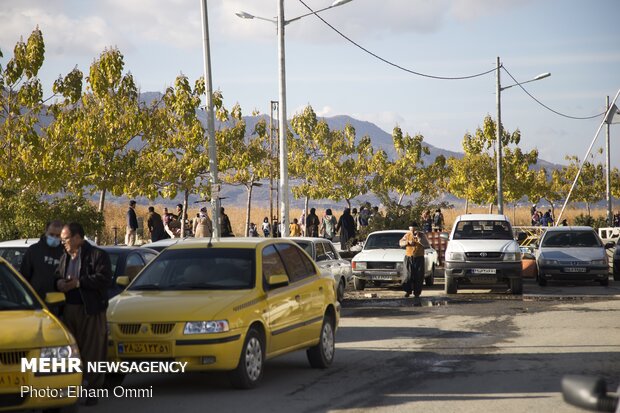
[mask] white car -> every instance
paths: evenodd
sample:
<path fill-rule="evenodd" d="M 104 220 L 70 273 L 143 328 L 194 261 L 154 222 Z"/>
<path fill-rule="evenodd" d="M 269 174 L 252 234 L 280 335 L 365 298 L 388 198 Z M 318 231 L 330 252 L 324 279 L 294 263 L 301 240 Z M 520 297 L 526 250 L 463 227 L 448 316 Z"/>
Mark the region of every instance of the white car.
<path fill-rule="evenodd" d="M 356 290 L 363 290 L 368 282 L 372 282 L 376 284 L 389 283 L 402 283 L 407 271 L 405 263 L 405 249 L 399 246 L 399 241 L 408 230 L 385 230 L 370 233 L 365 241 L 363 249 L 352 260 L 352 269 L 354 285 Z M 435 268 L 439 266 L 438 253 L 431 246 L 423 232 L 419 232 L 422 243 L 425 249 L 424 266 L 425 285 L 433 286 Z"/>
<path fill-rule="evenodd" d="M 32 245 L 37 243 L 40 239 L 38 238 L 30 238 L 26 239 L 22 239 L 12 240 L 0 242 L 0 256 L 8 261 L 13 267 L 19 271 L 23 257 L 27 249 Z"/>
<path fill-rule="evenodd" d="M 330 240 L 322 238 L 306 237 L 294 237 L 290 239 L 296 243 L 308 253 L 323 273 L 330 274 L 334 277 L 336 287 L 337 299 L 341 302 L 344 297 L 344 292 L 348 284 L 350 284 L 352 276 L 351 263 L 341 257 L 333 244 Z"/>

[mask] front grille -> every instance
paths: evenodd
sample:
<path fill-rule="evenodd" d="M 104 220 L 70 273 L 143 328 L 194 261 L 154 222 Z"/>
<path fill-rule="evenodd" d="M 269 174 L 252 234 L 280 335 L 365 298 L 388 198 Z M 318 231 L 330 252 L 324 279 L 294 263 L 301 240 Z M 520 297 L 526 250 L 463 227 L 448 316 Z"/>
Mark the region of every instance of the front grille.
<path fill-rule="evenodd" d="M 7 351 L 5 352 L 0 352 L 0 364 L 5 365 L 17 365 L 21 364 L 21 359 L 27 357 L 27 351 Z"/>
<path fill-rule="evenodd" d="M 468 252 L 464 254 L 466 255 L 466 256 L 469 261 L 495 261 L 502 258 L 502 253 L 500 252 Z"/>
<path fill-rule="evenodd" d="M 151 324 L 151 329 L 154 335 L 155 334 L 167 334 L 171 332 L 174 327 L 175 323 L 162 323 L 160 324 Z"/>
<path fill-rule="evenodd" d="M 396 263 L 392 262 L 368 262 L 367 265 L 367 269 L 395 269 Z"/>
<path fill-rule="evenodd" d="M 119 324 L 119 328 L 122 333 L 130 335 L 131 334 L 136 334 L 139 332 L 141 324 L 137 324 L 133 323 L 135 324 Z"/>

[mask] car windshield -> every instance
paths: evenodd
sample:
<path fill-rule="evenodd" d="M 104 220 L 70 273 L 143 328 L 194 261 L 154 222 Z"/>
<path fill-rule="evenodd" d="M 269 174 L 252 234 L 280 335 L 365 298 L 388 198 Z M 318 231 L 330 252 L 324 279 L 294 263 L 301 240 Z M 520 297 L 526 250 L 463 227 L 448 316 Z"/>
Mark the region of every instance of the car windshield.
<path fill-rule="evenodd" d="M 510 224 L 506 221 L 467 220 L 458 222 L 454 232 L 453 239 L 497 239 L 512 240 L 513 238 L 512 230 Z"/>
<path fill-rule="evenodd" d="M 9 268 L 6 264 L 0 262 L 0 311 L 23 310 L 33 310 L 42 308 L 40 303 Z"/>
<path fill-rule="evenodd" d="M 364 246 L 364 250 L 379 249 L 400 249 L 399 242 L 402 237 L 403 237 L 404 233 L 394 232 L 396 233 L 378 233 L 369 235 Z"/>
<path fill-rule="evenodd" d="M 145 268 L 131 285 L 128 290 L 226 290 L 249 289 L 253 288 L 255 284 L 255 250 L 244 248 L 209 248 L 202 249 L 165 250 L 153 260 L 151 264 Z"/>
<path fill-rule="evenodd" d="M 19 269 L 25 253 L 28 247 L 27 245 L 23 247 L 0 247 L 0 256 L 8 261 L 14 268 Z"/>
<path fill-rule="evenodd" d="M 594 232 L 592 231 L 550 231 L 546 233 L 540 247 L 554 247 L 552 248 L 560 247 L 564 248 L 569 247 L 602 247 L 602 244 Z"/>

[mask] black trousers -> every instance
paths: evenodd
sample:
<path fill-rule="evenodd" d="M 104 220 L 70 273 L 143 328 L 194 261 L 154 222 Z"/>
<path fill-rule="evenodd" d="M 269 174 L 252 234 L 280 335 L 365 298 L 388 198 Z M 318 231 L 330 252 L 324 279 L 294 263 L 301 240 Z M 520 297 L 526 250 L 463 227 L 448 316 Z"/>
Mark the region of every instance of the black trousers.
<path fill-rule="evenodd" d="M 403 288 L 405 292 L 409 293 L 413 292 L 414 296 L 417 297 L 421 295 L 424 279 L 424 256 L 415 257 L 411 257 L 406 257 L 407 276 L 408 274 L 407 280 L 403 284 Z"/>

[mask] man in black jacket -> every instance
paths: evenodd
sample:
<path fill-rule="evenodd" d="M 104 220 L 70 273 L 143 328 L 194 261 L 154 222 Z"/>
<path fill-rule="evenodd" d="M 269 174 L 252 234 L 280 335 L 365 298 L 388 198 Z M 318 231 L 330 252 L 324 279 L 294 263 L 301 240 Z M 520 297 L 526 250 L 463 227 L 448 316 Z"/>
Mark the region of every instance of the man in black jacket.
<path fill-rule="evenodd" d="M 59 263 L 59 260 L 63 253 L 63 249 L 60 243 L 60 237 L 63 226 L 63 222 L 55 220 L 48 223 L 46 227 L 45 233 L 37 243 L 30 246 L 24 255 L 19 271 L 35 290 L 42 299 L 45 299 L 46 293 L 55 291 L 54 283 L 55 281 L 55 271 Z"/>
<path fill-rule="evenodd" d="M 66 299 L 63 320 L 77 341 L 83 364 L 90 362 L 105 361 L 107 347 L 106 338 L 106 310 L 108 306 L 108 297 L 107 290 L 112 282 L 111 262 L 107 252 L 90 244 L 84 237 L 84 231 L 81 225 L 77 223 L 71 223 L 63 227 L 61 234 L 61 241 L 64 245 L 65 251 L 61 258 L 56 274 L 56 286 L 58 290 L 65 293 Z M 90 389 L 97 389 L 103 387 L 103 374 L 84 370 L 85 388 Z M 90 405 L 98 403 L 96 398 L 90 398 L 85 402 Z"/>
<path fill-rule="evenodd" d="M 127 227 L 126 231 L 125 244 L 131 246 L 135 244 L 136 240 L 136 236 L 138 227 L 138 223 L 136 213 L 135 211 L 136 201 L 132 199 L 129 203 L 129 208 L 127 212 Z"/>

